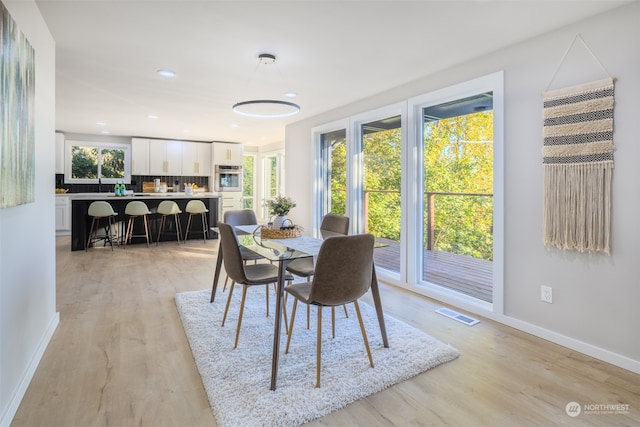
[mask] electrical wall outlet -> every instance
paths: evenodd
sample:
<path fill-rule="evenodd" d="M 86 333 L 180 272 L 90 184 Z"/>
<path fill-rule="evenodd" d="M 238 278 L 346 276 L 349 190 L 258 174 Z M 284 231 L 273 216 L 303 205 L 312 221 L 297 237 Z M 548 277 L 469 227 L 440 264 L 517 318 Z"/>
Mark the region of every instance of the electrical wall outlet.
<path fill-rule="evenodd" d="M 553 297 L 553 291 L 552 287 L 543 285 L 541 287 L 541 299 L 543 302 L 552 303 Z"/>

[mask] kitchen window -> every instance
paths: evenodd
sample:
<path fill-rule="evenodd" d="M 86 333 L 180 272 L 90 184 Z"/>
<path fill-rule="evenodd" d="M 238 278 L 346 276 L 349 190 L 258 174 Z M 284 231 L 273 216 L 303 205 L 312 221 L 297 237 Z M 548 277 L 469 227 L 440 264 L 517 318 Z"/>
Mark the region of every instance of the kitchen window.
<path fill-rule="evenodd" d="M 97 183 L 99 179 L 103 183 L 107 184 L 121 181 L 130 182 L 131 147 L 126 144 L 79 141 L 66 140 L 65 145 L 65 151 L 67 159 L 65 173 L 65 183 Z"/>

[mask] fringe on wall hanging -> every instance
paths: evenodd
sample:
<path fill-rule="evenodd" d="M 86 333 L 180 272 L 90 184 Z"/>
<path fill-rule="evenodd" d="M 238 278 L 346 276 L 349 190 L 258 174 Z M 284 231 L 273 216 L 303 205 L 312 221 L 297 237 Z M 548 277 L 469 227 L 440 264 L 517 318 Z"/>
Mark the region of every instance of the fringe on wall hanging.
<path fill-rule="evenodd" d="M 585 252 L 610 252 L 611 192 L 614 147 L 613 138 L 614 78 L 605 79 L 567 88 L 559 89 L 543 93 L 544 140 L 543 153 L 544 185 L 543 240 L 545 245 L 563 249 Z"/>

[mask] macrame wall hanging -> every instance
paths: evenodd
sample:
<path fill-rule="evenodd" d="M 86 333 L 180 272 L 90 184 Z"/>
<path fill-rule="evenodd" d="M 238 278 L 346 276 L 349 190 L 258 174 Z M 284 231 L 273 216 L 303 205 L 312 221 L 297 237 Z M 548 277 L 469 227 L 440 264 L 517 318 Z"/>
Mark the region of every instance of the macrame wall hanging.
<path fill-rule="evenodd" d="M 570 87 L 549 91 L 543 92 L 544 141 L 543 152 L 544 186 L 543 238 L 545 245 L 562 249 L 610 254 L 611 190 L 613 166 L 613 132 L 614 80 L 595 57 L 579 34 L 571 44 L 560 65 L 577 39 L 581 41 L 609 77 L 605 79 Z"/>

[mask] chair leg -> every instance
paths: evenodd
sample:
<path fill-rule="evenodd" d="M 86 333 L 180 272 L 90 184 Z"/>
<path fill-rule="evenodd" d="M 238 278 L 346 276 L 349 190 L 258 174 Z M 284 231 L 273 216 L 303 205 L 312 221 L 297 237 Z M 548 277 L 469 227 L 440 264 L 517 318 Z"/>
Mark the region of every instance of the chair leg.
<path fill-rule="evenodd" d="M 147 245 L 148 248 L 149 246 L 149 236 L 148 219 L 148 215 L 144 215 L 143 218 L 144 226 L 145 230 L 145 234 Z"/>
<path fill-rule="evenodd" d="M 96 219 L 96 217 L 93 217 L 90 229 L 89 236 L 87 243 L 85 247 L 85 252 L 87 251 L 90 246 L 94 232 L 94 228 Z"/>
<path fill-rule="evenodd" d="M 368 356 L 370 363 L 370 365 L 373 369 L 374 365 L 370 348 L 367 337 L 362 319 L 361 314 L 357 300 L 353 301 L 355 307 L 357 316 L 359 321 L 360 327 L 362 334 L 363 339 Z"/>
<path fill-rule="evenodd" d="M 163 230 L 165 224 L 166 216 L 164 215 L 162 215 L 160 221 L 156 243 L 157 247 L 159 245 L 161 234 Z"/>
<path fill-rule="evenodd" d="M 266 294 L 266 317 L 269 317 L 269 285 L 267 284 L 265 288 Z"/>
<path fill-rule="evenodd" d="M 199 215 L 201 215 L 203 231 L 203 242 L 206 244 L 207 239 L 208 235 L 208 229 L 206 217 L 204 213 L 203 213 Z"/>
<path fill-rule="evenodd" d="M 102 247 L 106 247 L 106 242 L 109 241 L 111 249 L 112 250 L 113 250 L 113 246 L 111 230 L 111 222 L 110 218 L 106 218 L 107 222 L 107 224 L 104 229 L 105 231 L 105 235 L 104 246 Z"/>
<path fill-rule="evenodd" d="M 287 342 L 285 352 L 285 354 L 288 354 L 291 339 L 292 335 L 295 318 L 296 311 L 297 307 L 297 302 L 298 302 L 297 298 L 295 299 L 294 299 L 292 311 L 291 318 L 289 326 Z"/>
<path fill-rule="evenodd" d="M 346 318 L 349 318 L 348 310 L 347 309 L 346 304 L 343 305 L 343 306 Z"/>
<path fill-rule="evenodd" d="M 332 330 L 332 338 L 335 339 L 335 307 L 332 306 L 331 309 Z"/>
<path fill-rule="evenodd" d="M 307 304 L 307 329 L 310 329 L 310 304 Z M 307 276 L 307 282 L 311 281 L 310 280 L 310 276 Z"/>
<path fill-rule="evenodd" d="M 175 215 L 174 216 L 174 221 L 175 219 L 177 238 L 178 244 L 180 244 L 180 242 L 182 234 L 181 225 L 177 214 Z"/>
<path fill-rule="evenodd" d="M 285 325 L 285 331 L 288 335 L 289 329 L 287 315 L 287 308 L 286 306 L 288 294 L 287 292 L 284 292 L 284 295 L 282 304 L 283 310 L 282 309 Z M 292 280 L 288 281 L 287 286 L 289 286 L 292 284 Z M 277 291 L 276 293 L 276 299 L 277 297 Z"/>
<path fill-rule="evenodd" d="M 233 280 L 230 287 L 230 291 L 228 297 L 222 322 L 221 326 L 224 327 L 227 315 L 231 300 L 234 287 L 235 283 Z"/>
<path fill-rule="evenodd" d="M 237 324 L 236 335 L 235 340 L 234 349 L 237 348 L 241 326 L 243 315 L 244 308 L 246 297 L 247 290 L 248 286 L 243 286 L 243 290 L 240 309 L 239 316 Z"/>
<path fill-rule="evenodd" d="M 128 219 L 126 228 L 125 233 L 123 244 L 123 249 L 126 249 L 127 242 L 129 241 L 130 237 L 130 230 L 132 227 L 133 216 L 132 218 L 131 215 Z"/>
<path fill-rule="evenodd" d="M 190 228 L 191 223 L 193 214 L 189 214 L 188 221 L 184 238 L 185 242 L 186 242 Z"/>
<path fill-rule="evenodd" d="M 283 299 L 282 310 L 283 317 L 284 323 L 285 333 L 288 334 L 289 332 L 288 320 L 287 315 L 286 299 L 287 295 L 285 294 Z"/>
<path fill-rule="evenodd" d="M 116 236 L 116 246 L 119 247 L 121 240 L 122 237 L 120 232 L 119 223 L 120 222 L 116 221 L 115 217 L 113 217 L 114 223 L 115 232 Z M 124 223 L 125 222 L 121 223 L 124 224 Z"/>
<path fill-rule="evenodd" d="M 226 289 L 229 277 L 227 276 L 226 276 L 223 288 L 223 292 L 227 290 Z"/>
<path fill-rule="evenodd" d="M 108 220 L 108 232 L 107 232 L 110 245 L 112 252 L 113 250 L 113 244 L 112 227 L 114 228 L 116 227 L 115 220 L 114 221 L 112 217 L 109 217 Z M 118 244 L 117 241 L 118 236 L 117 227 L 116 229 L 116 244 Z"/>
<path fill-rule="evenodd" d="M 316 364 L 316 371 L 317 377 L 316 388 L 320 388 L 321 366 L 321 354 L 322 332 L 322 306 L 318 305 L 317 308 L 317 342 L 316 346 L 317 350 L 316 359 L 317 359 Z"/>

